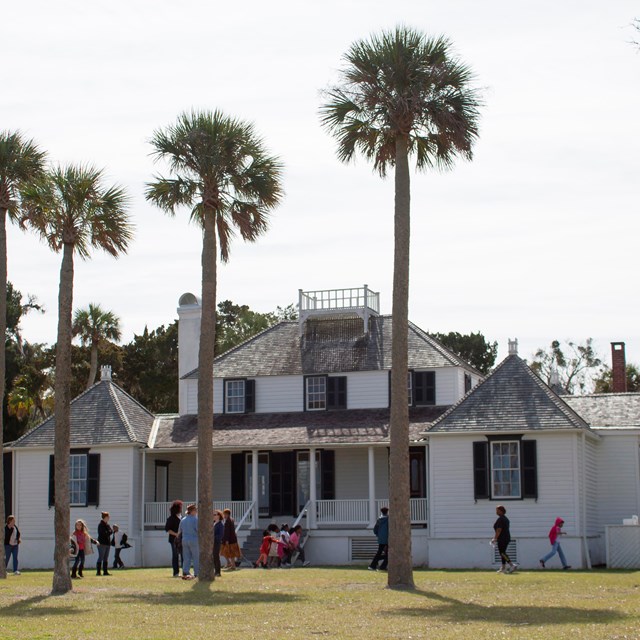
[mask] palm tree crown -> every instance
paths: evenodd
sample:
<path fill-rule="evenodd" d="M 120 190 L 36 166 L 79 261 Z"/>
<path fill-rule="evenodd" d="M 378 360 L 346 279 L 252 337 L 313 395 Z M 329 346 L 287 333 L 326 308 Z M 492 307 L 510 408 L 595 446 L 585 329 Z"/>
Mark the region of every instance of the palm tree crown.
<path fill-rule="evenodd" d="M 419 32 L 405 27 L 399 28 L 355 42 L 344 56 L 346 66 L 341 72 L 341 84 L 327 91 L 328 100 L 321 110 L 321 122 L 337 140 L 339 160 L 349 162 L 359 150 L 374 166 L 383 177 L 396 160 L 396 136 L 408 138 L 408 152 L 415 155 L 417 169 L 450 167 L 456 156 L 471 158 L 473 144 L 478 135 L 478 109 L 480 102 L 477 90 L 470 86 L 474 77 L 469 68 L 450 55 L 451 43 L 444 37 L 430 38 Z"/>
<path fill-rule="evenodd" d="M 181 206 L 191 207 L 191 219 L 204 227 L 204 216 L 210 211 L 214 215 L 221 259 L 226 262 L 229 258 L 230 241 L 236 229 L 244 240 L 253 241 L 267 229 L 269 212 L 278 205 L 283 193 L 281 183 L 282 165 L 278 159 L 268 154 L 261 139 L 256 134 L 253 125 L 231 118 L 218 111 L 186 112 L 179 116 L 176 123 L 154 133 L 151 141 L 155 158 L 167 160 L 174 178 L 155 177 L 154 182 L 148 185 L 146 198 L 171 215 Z"/>
<path fill-rule="evenodd" d="M 79 337 L 83 345 L 88 346 L 99 343 L 104 340 L 108 340 L 119 341 L 121 337 L 120 320 L 113 312 L 103 310 L 99 304 L 90 303 L 87 309 L 78 309 L 74 315 L 73 326 L 73 333 Z"/>
<path fill-rule="evenodd" d="M 22 193 L 23 212 L 20 225 L 32 227 L 47 243 L 53 251 L 59 252 L 65 244 L 73 245 L 75 251 L 81 258 L 88 258 L 91 248 L 100 248 L 115 257 L 125 252 L 134 232 L 127 213 L 128 198 L 123 188 L 115 186 L 107 187 L 103 186 L 103 172 L 90 166 L 69 165 L 65 167 L 55 167 L 44 179 L 27 186 Z"/>

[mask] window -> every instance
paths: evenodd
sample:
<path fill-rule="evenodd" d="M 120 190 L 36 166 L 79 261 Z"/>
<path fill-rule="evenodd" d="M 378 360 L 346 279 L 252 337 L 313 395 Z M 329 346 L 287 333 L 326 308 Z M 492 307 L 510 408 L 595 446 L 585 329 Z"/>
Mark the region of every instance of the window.
<path fill-rule="evenodd" d="M 472 386 L 472 379 L 470 374 L 466 373 L 464 375 L 464 390 L 465 394 L 469 392 L 471 390 Z"/>
<path fill-rule="evenodd" d="M 407 379 L 408 393 L 408 405 L 411 406 L 413 405 L 413 372 L 409 370 Z"/>
<path fill-rule="evenodd" d="M 224 381 L 224 413 L 249 413 L 255 411 L 255 380 L 241 379 L 230 379 Z"/>
<path fill-rule="evenodd" d="M 492 498 L 519 498 L 521 493 L 520 489 L 521 483 L 520 472 L 520 443 L 517 441 L 500 441 L 491 443 L 491 492 Z"/>
<path fill-rule="evenodd" d="M 100 466 L 100 454 L 92 454 L 85 450 L 72 450 L 69 460 L 69 498 L 71 506 L 78 506 L 99 505 Z M 49 490 L 48 503 L 51 508 L 55 502 L 55 469 L 54 456 L 50 454 L 49 469 Z"/>
<path fill-rule="evenodd" d="M 324 376 L 313 376 L 306 378 L 306 404 L 305 409 L 310 411 L 315 410 L 325 410 L 327 406 L 326 397 L 326 388 L 327 378 Z"/>
<path fill-rule="evenodd" d="M 431 372 L 424 371 L 420 372 L 413 372 L 413 401 L 415 405 L 436 405 L 436 374 L 432 370 Z"/>
<path fill-rule="evenodd" d="M 473 462 L 474 494 L 475 499 L 537 499 L 538 495 L 537 486 L 537 463 L 536 440 L 522 440 L 521 436 L 503 437 L 488 436 L 487 441 L 473 442 Z"/>
<path fill-rule="evenodd" d="M 70 505 L 85 505 L 87 501 L 87 454 L 76 454 L 70 456 L 69 480 L 70 496 Z"/>

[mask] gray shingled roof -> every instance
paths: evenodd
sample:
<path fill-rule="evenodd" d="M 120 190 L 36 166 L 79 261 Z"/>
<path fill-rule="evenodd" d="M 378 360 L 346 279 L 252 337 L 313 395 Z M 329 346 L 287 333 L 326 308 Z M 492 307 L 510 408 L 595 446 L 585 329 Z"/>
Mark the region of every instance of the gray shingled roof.
<path fill-rule="evenodd" d="M 155 417 L 112 381 L 102 380 L 73 400 L 70 407 L 71 427 L 71 447 L 92 446 L 121 443 L 147 443 Z M 55 418 L 52 416 L 14 442 L 13 447 L 44 446 L 54 447 Z"/>
<path fill-rule="evenodd" d="M 305 324 L 303 336 L 299 335 L 298 321 L 284 321 L 273 326 L 216 358 L 215 363 L 215 377 L 290 375 L 298 375 L 360 371 L 382 370 L 391 369 L 391 316 L 370 317 L 370 330 L 367 336 L 363 331 L 362 319 L 356 318 L 309 319 Z M 478 375 L 482 375 L 428 334 L 413 324 L 409 322 L 408 333 L 409 368 L 424 369 L 452 366 L 460 366 Z M 183 378 L 198 378 L 198 372 L 196 368 Z"/>
<path fill-rule="evenodd" d="M 447 432 L 556 430 L 559 429 L 589 429 L 588 424 L 562 399 L 555 393 L 516 355 L 510 355 L 482 382 L 473 389 L 431 425 L 426 433 Z"/>
<path fill-rule="evenodd" d="M 389 443 L 389 409 L 364 409 L 359 410 L 276 413 L 229 414 L 215 415 L 213 433 L 213 447 L 240 448 L 244 449 L 253 447 L 266 448 L 284 446 L 309 446 L 333 444 Z M 158 415 L 156 439 L 151 445 L 155 448 L 193 448 L 197 446 L 197 416 Z M 443 407 L 410 408 L 410 439 L 415 442 L 428 425 L 444 411 Z"/>
<path fill-rule="evenodd" d="M 640 393 L 610 393 L 608 394 L 595 394 L 584 396 L 563 396 L 562 399 L 578 413 L 594 428 L 640 428 Z"/>

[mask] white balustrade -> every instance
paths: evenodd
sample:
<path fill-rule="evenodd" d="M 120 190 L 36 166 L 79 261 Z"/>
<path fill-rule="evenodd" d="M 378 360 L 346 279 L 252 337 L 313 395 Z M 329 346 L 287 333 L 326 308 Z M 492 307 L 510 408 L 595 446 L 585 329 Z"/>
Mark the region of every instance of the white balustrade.
<path fill-rule="evenodd" d="M 319 500 L 316 502 L 317 508 L 317 516 L 316 521 L 318 525 L 333 524 L 368 524 L 369 520 L 368 513 L 368 499 L 352 499 L 348 500 Z"/>
<path fill-rule="evenodd" d="M 411 524 L 427 524 L 427 498 L 410 498 L 410 514 Z M 389 507 L 389 499 L 376 499 L 376 507 L 379 515 L 381 507 Z"/>
<path fill-rule="evenodd" d="M 147 502 L 145 505 L 145 517 L 144 521 L 146 526 L 163 526 L 169 514 L 169 510 L 172 502 Z M 237 521 L 241 520 L 253 503 L 250 501 L 214 501 L 211 509 L 223 511 L 226 507 L 230 509 L 232 518 Z M 245 523 L 251 522 L 251 513 L 245 518 Z M 186 509 L 186 505 L 194 501 L 183 501 Z"/>

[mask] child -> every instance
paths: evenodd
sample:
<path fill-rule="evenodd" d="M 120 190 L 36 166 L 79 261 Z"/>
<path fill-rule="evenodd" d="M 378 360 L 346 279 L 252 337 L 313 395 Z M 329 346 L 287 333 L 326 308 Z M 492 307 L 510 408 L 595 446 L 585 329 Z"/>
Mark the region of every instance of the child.
<path fill-rule="evenodd" d="M 565 534 L 562 529 L 564 523 L 563 519 L 558 517 L 548 534 L 552 549 L 547 555 L 540 559 L 540 566 L 544 569 L 547 561 L 557 553 L 559 556 L 564 570 L 570 569 L 571 567 L 567 562 L 562 549 L 558 540 L 559 536 Z"/>
<path fill-rule="evenodd" d="M 75 557 L 71 575 L 72 579 L 78 578 L 83 578 L 83 572 L 85 557 L 93 553 L 92 544 L 96 544 L 96 541 L 91 538 L 87 526 L 83 520 L 77 520 L 70 538 L 71 555 Z"/>
<path fill-rule="evenodd" d="M 255 566 L 257 568 L 261 567 L 265 569 L 268 568 L 268 554 L 270 549 L 272 538 L 269 531 L 265 530 L 263 533 L 263 540 L 260 549 L 260 554 Z"/>
<path fill-rule="evenodd" d="M 126 568 L 120 556 L 121 550 L 129 548 L 132 546 L 128 543 L 128 537 L 126 533 L 120 532 L 118 524 L 113 524 L 113 532 L 112 545 L 115 549 L 115 554 L 113 566 L 113 569 L 119 569 Z"/>

